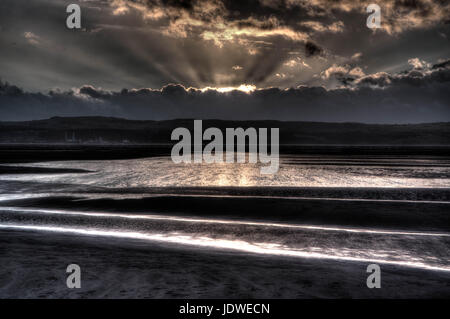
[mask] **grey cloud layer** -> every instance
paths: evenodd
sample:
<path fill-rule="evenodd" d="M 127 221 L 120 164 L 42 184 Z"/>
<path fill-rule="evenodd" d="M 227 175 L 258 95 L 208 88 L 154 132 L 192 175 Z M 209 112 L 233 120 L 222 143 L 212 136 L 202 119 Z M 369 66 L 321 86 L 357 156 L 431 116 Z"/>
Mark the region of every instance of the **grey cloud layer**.
<path fill-rule="evenodd" d="M 0 120 L 17 120 L 41 118 L 52 116 L 109 115 L 136 119 L 203 118 L 386 122 L 400 123 L 442 121 L 449 121 L 449 68 L 447 59 L 450 55 L 450 2 L 442 0 L 388 0 L 381 2 L 383 29 L 375 31 L 366 28 L 366 7 L 370 0 L 234 0 L 81 0 L 83 30 L 68 30 L 65 26 L 67 2 L 58 0 L 0 0 L 0 78 L 13 84 L 2 83 L 0 89 Z M 249 94 L 237 91 L 222 93 L 215 89 L 201 90 L 205 88 L 237 87 L 243 84 L 253 85 L 259 89 Z M 163 89 L 130 89 L 143 87 Z"/>
<path fill-rule="evenodd" d="M 421 70 L 413 69 L 409 71 L 393 75 L 385 73 L 363 76 L 352 82 L 348 87 L 328 91 L 322 87 L 300 87 L 293 89 L 282 90 L 277 88 L 262 89 L 249 93 L 238 91 L 223 93 L 213 90 L 187 89 L 180 85 L 167 85 L 160 90 L 146 89 L 111 91 L 97 89 L 91 86 L 84 86 L 79 89 L 65 92 L 28 93 L 15 86 L 4 83 L 0 84 L 0 117 L 4 120 L 25 120 L 55 116 L 74 116 L 97 115 L 123 117 L 131 119 L 162 119 L 185 118 L 208 119 L 214 118 L 227 119 L 268 119 L 314 121 L 384 123 L 414 123 L 450 121 L 450 70 L 449 61 L 444 61 L 439 64 Z"/>
<path fill-rule="evenodd" d="M 332 66 L 347 63 L 355 53 L 362 53 L 356 64 L 367 73 L 398 70 L 405 67 L 406 60 L 417 57 L 433 62 L 450 55 L 450 26 L 445 22 L 450 4 L 446 1 L 417 0 L 413 1 L 384 1 L 382 7 L 385 30 L 373 32 L 365 26 L 367 1 L 295 0 L 251 0 L 247 1 L 215 0 L 99 0 L 81 1 L 83 31 L 67 30 L 65 26 L 65 2 L 58 0 L 1 0 L 0 5 L 0 76 L 28 90 L 39 91 L 55 88 L 69 89 L 87 84 L 118 91 L 121 87 L 161 87 L 169 83 L 177 83 L 189 87 L 218 87 L 251 84 L 261 87 L 295 87 L 299 85 L 329 85 L 318 75 Z M 293 60 L 299 63 L 288 63 Z"/>

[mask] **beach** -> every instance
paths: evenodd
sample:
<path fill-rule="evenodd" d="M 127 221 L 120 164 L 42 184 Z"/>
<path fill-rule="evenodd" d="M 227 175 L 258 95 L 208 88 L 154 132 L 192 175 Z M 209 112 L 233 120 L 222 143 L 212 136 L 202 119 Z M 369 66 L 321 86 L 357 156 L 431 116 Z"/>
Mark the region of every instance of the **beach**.
<path fill-rule="evenodd" d="M 409 268 L 382 265 L 382 289 L 368 289 L 366 285 L 366 263 L 326 261 L 322 260 L 266 256 L 225 251 L 206 251 L 199 249 L 162 245 L 138 241 L 124 241 L 110 238 L 104 239 L 86 236 L 79 237 L 33 232 L 0 231 L 2 272 L 0 278 L 0 298 L 381 298 L 448 298 L 450 294 L 450 276 L 448 272 L 434 272 Z M 65 267 L 73 263 L 80 264 L 82 271 L 82 289 L 67 289 Z"/>
<path fill-rule="evenodd" d="M 450 199 L 448 162 L 447 157 L 391 155 L 387 156 L 283 155 L 280 160 L 280 171 L 276 178 L 261 177 L 258 166 L 248 164 L 175 166 L 168 157 L 155 156 L 135 159 L 54 161 L 2 164 L 0 178 L 0 298 L 448 298 L 450 294 L 450 217 L 448 210 Z M 65 268 L 70 264 L 80 265 L 82 274 L 82 289 L 67 289 Z M 366 284 L 369 264 L 378 264 L 381 269 L 381 289 L 369 289 Z"/>

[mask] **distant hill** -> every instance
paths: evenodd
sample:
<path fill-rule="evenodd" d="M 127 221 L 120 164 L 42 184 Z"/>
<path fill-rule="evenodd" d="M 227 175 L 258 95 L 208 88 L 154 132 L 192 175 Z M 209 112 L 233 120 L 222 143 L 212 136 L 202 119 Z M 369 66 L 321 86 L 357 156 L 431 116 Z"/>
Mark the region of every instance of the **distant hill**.
<path fill-rule="evenodd" d="M 193 120 L 187 119 L 159 121 L 141 121 L 102 117 L 76 117 L 70 118 L 55 117 L 44 120 L 17 122 L 0 122 L 0 143 L 67 143 L 90 144 L 148 144 L 171 143 L 170 138 L 173 129 L 179 127 L 185 127 L 193 131 Z M 203 129 L 210 127 L 217 127 L 224 131 L 226 127 L 280 128 L 280 144 L 335 144 L 358 145 L 450 145 L 450 123 L 413 124 L 407 125 L 395 125 L 351 123 L 296 122 L 266 121 L 241 121 L 203 120 Z"/>

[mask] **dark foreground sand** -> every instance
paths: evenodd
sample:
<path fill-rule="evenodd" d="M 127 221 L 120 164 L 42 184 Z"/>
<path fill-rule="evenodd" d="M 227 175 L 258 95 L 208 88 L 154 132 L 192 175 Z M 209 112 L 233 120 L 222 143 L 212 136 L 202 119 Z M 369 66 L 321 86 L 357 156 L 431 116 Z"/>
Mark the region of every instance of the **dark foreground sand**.
<path fill-rule="evenodd" d="M 225 251 L 209 251 L 197 248 L 162 245 L 143 241 L 93 237 L 16 231 L 0 231 L 0 298 L 276 298 L 450 298 L 450 273 L 382 265 L 382 289 L 370 289 L 366 288 L 366 264 L 354 262 L 345 262 L 310 259 L 267 256 Z M 80 264 L 82 271 L 82 289 L 70 290 L 65 286 L 66 277 L 65 268 L 72 263 Z"/>

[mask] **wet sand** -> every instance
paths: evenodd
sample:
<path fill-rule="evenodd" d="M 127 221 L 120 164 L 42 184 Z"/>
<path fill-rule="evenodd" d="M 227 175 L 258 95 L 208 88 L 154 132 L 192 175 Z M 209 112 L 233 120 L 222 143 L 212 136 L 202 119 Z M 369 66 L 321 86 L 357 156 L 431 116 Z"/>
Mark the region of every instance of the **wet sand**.
<path fill-rule="evenodd" d="M 330 261 L 313 259 L 266 256 L 221 250 L 217 251 L 146 242 L 137 240 L 124 241 L 112 238 L 101 238 L 85 236 L 73 236 L 32 232 L 0 231 L 0 260 L 2 267 L 0 275 L 0 298 L 7 298 L 381 298 L 450 298 L 450 272 L 429 271 L 386 265 L 382 265 L 382 288 L 369 290 L 366 285 L 366 263 Z M 82 272 L 82 288 L 77 291 L 66 288 L 66 266 L 73 263 L 80 265 Z"/>
<path fill-rule="evenodd" d="M 0 175 L 7 174 L 67 174 L 88 173 L 91 171 L 80 169 L 66 169 L 52 168 L 32 167 L 10 166 L 6 166 L 0 165 Z"/>
<path fill-rule="evenodd" d="M 234 250 L 135 239 L 30 230 L 0 229 L 0 298 L 450 298 L 450 272 L 386 264 L 382 264 L 382 289 L 368 289 L 366 285 L 366 262 L 267 255 Z M 376 188 L 296 187 L 151 187 L 110 188 L 86 185 L 56 184 L 9 180 L 0 182 L 0 194 L 6 194 L 0 203 L 0 207 L 38 208 L 84 212 L 106 212 L 114 214 L 151 214 L 263 222 L 278 222 L 327 227 L 339 227 L 418 232 L 443 232 L 447 235 L 450 230 L 449 188 Z M 123 147 L 86 147 L 82 146 L 42 147 L 35 151 L 29 146 L 11 151 L 0 147 L 0 154 L 6 155 L 0 162 L 30 162 L 44 160 L 126 158 L 157 156 L 159 151 L 132 148 L 124 151 Z M 7 212 L 0 215 L 3 223 L 75 226 L 92 226 L 80 216 L 60 217 L 51 215 L 43 217 L 36 213 L 14 214 Z M 4 174 L 65 173 L 88 173 L 63 169 L 24 167 L 0 167 Z M 82 290 L 70 290 L 65 286 L 67 264 L 80 264 L 82 271 Z M 446 250 L 447 239 L 435 239 L 430 235 L 425 242 L 442 255 Z M 443 155 L 438 148 L 419 148 L 424 156 Z M 318 233 L 317 246 L 328 235 Z M 37 198 L 20 198 L 24 193 L 43 197 Z M 369 247 L 376 244 L 370 240 L 362 243 Z M 347 152 L 337 147 L 331 152 Z M 392 153 L 407 151 L 393 148 Z M 418 247 L 426 255 L 429 250 Z M 373 150 L 382 154 L 386 149 Z M 199 231 L 202 227 L 194 225 L 195 230 Z M 239 229 L 235 236 L 243 236 Z M 309 165 L 303 161 L 297 165 Z"/>
<path fill-rule="evenodd" d="M 0 206 L 32 207 L 86 211 L 101 211 L 123 213 L 150 213 L 233 219 L 263 220 L 267 221 L 288 222 L 315 225 L 322 225 L 379 228 L 402 230 L 443 231 L 450 231 L 450 223 L 449 204 L 439 202 L 401 201 L 397 202 L 393 201 L 348 200 L 311 198 L 306 199 L 292 198 L 265 198 L 231 197 L 214 195 L 204 196 L 155 195 L 151 197 L 118 199 L 108 198 L 108 194 L 99 194 L 97 199 L 91 199 L 87 196 L 70 196 L 34 198 L 4 201 L 0 202 Z"/>

